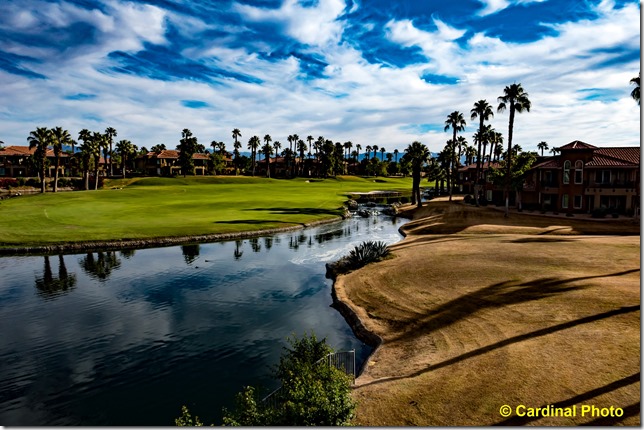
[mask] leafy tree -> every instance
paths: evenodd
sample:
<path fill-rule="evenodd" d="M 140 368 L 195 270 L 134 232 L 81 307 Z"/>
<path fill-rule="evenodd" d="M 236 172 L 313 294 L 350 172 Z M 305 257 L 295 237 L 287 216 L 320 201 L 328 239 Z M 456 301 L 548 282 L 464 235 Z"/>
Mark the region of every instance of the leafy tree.
<path fill-rule="evenodd" d="M 182 132 L 182 138 L 177 148 L 179 152 L 179 163 L 182 169 L 183 175 L 185 178 L 188 173 L 194 174 L 194 162 L 192 157 L 197 151 L 198 142 L 196 137 L 194 137 L 189 129 L 184 129 Z"/>
<path fill-rule="evenodd" d="M 70 145 L 73 140 L 67 130 L 62 129 L 62 127 L 57 127 L 51 131 L 51 142 L 53 149 L 55 157 L 54 188 L 53 190 L 55 194 L 58 189 L 58 181 L 59 173 L 60 157 L 63 151 L 63 145 Z"/>
<path fill-rule="evenodd" d="M 408 158 L 411 164 L 412 170 L 412 195 L 411 200 L 412 204 L 417 204 L 419 208 L 422 206 L 420 189 L 421 173 L 423 165 L 429 156 L 429 151 L 427 147 L 418 141 L 415 141 L 405 149 L 405 154 Z"/>
<path fill-rule="evenodd" d="M 35 163 L 38 169 L 41 182 L 41 193 L 46 193 L 45 181 L 47 162 L 47 150 L 48 146 L 52 141 L 52 131 L 44 127 L 38 127 L 36 130 L 31 132 L 28 138 L 29 146 L 30 149 L 36 148 L 33 156 Z"/>
<path fill-rule="evenodd" d="M 521 113 L 524 111 L 529 112 L 531 107 L 531 103 L 528 97 L 528 93 L 524 91 L 520 83 L 516 84 L 504 87 L 504 94 L 497 99 L 499 104 L 496 112 L 503 112 L 509 105 L 508 151 L 508 155 L 512 153 L 512 145 L 513 131 L 515 112 Z M 505 217 L 509 216 L 509 196 L 511 177 L 511 157 L 508 157 L 507 163 L 507 183 L 505 189 L 505 198 L 506 204 Z"/>
<path fill-rule="evenodd" d="M 450 168 L 452 184 L 448 186 L 449 190 L 449 200 L 452 201 L 453 186 L 455 179 L 456 175 L 455 175 L 457 164 L 456 158 L 457 132 L 463 131 L 466 125 L 466 121 L 464 119 L 462 114 L 458 111 L 454 111 L 448 115 L 445 125 L 444 131 L 448 131 L 451 127 L 453 131 L 453 136 L 451 148 L 452 150 L 452 156 L 450 162 Z M 460 159 L 460 153 L 459 156 Z"/>
<path fill-rule="evenodd" d="M 500 185 L 507 183 L 507 165 L 511 163 L 511 174 L 509 182 L 509 187 L 517 193 L 516 205 L 521 210 L 521 193 L 523 186 L 525 173 L 530 169 L 536 160 L 537 152 L 520 152 L 520 147 L 514 146 L 519 149 L 513 153 L 511 157 L 506 157 L 500 164 L 499 168 L 490 167 L 489 176 L 493 183 Z"/>
<path fill-rule="evenodd" d="M 132 156 L 136 153 L 136 147 L 128 140 L 123 140 L 119 141 L 116 145 L 116 149 L 119 153 L 121 157 L 122 177 L 125 178 L 126 174 L 126 167 L 127 163 Z"/>
<path fill-rule="evenodd" d="M 324 426 L 348 425 L 354 416 L 356 406 L 350 395 L 351 378 L 341 371 L 321 360 L 332 351 L 324 339 L 319 342 L 313 334 L 299 339 L 289 338 L 290 348 L 286 348 L 276 369 L 276 375 L 282 383 L 282 388 L 276 393 L 277 399 L 271 405 L 261 402 L 257 395 L 257 390 L 252 387 L 246 387 L 236 398 L 236 408 L 231 411 L 224 410 L 224 425 L 247 426 L 269 425 L 274 426 L 307 426 L 311 425 Z"/>

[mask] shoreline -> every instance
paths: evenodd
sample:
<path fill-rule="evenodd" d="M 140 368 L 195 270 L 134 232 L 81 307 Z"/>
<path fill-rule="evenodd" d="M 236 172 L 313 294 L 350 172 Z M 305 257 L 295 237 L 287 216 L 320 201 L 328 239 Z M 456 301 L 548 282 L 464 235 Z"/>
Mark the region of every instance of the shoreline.
<path fill-rule="evenodd" d="M 236 232 L 232 233 L 215 233 L 200 235 L 159 237 L 144 239 L 122 239 L 102 241 L 81 242 L 26 246 L 0 247 L 0 256 L 21 256 L 66 253 L 86 252 L 98 250 L 139 249 L 170 246 L 192 243 L 202 243 L 251 238 L 298 230 L 341 221 L 346 218 L 339 216 L 286 227 Z"/>

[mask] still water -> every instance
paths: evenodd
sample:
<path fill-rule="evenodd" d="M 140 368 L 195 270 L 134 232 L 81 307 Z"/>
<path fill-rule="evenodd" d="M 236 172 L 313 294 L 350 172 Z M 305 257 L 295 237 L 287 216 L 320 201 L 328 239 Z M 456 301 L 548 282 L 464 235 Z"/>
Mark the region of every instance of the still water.
<path fill-rule="evenodd" d="M 0 425 L 130 425 L 172 426 L 184 403 L 206 423 L 221 424 L 221 406 L 232 407 L 234 395 L 245 385 L 262 385 L 268 391 L 279 385 L 271 376 L 271 367 L 277 363 L 288 336 L 314 331 L 319 338 L 325 337 L 334 350 L 355 349 L 359 366 L 371 349 L 356 339 L 340 314 L 331 307 L 331 281 L 325 278 L 325 263 L 338 259 L 364 240 L 382 240 L 392 244 L 402 239 L 397 230 L 404 221 L 380 215 L 369 218 L 355 217 L 344 222 L 262 238 L 204 244 L 80 254 L 0 258 Z"/>

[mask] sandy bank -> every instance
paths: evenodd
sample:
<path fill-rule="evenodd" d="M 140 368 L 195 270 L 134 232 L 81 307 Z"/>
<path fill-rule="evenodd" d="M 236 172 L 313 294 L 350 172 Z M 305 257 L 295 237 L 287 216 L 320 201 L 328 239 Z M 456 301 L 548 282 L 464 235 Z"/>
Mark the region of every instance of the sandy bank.
<path fill-rule="evenodd" d="M 359 402 L 357 425 L 488 425 L 492 424 L 575 425 L 586 423 L 639 425 L 640 301 L 640 258 L 639 225 L 530 217 L 513 216 L 506 220 L 498 211 L 437 201 L 411 214 L 414 220 L 402 227 L 408 237 L 391 248 L 396 257 L 339 277 L 334 286 L 336 296 L 382 344 L 371 357 L 363 374 L 356 381 L 355 397 Z M 622 417 L 581 416 L 581 409 L 575 417 L 518 417 L 515 412 L 520 405 L 534 408 L 552 404 L 622 408 Z M 511 417 L 501 417 L 499 409 L 508 404 L 513 410 Z"/>

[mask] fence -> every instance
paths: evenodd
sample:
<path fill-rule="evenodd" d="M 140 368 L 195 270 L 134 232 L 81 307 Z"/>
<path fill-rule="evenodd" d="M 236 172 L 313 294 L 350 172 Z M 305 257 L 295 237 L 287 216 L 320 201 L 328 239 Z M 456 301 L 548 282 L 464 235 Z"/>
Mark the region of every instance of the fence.
<path fill-rule="evenodd" d="M 321 363 L 325 363 L 329 366 L 332 366 L 348 375 L 352 376 L 354 382 L 356 375 L 355 354 L 355 350 L 343 351 L 331 353 L 315 362 L 315 364 Z M 271 407 L 277 406 L 281 400 L 281 392 L 282 388 L 281 386 L 262 399 L 262 403 L 266 406 Z"/>

